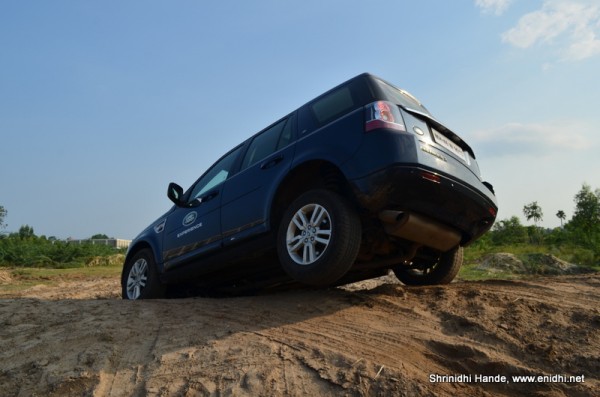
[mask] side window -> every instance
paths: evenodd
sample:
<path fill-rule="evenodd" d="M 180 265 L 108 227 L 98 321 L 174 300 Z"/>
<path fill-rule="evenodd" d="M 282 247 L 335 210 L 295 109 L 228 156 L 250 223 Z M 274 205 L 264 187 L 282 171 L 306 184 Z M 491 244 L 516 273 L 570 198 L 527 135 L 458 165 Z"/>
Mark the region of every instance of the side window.
<path fill-rule="evenodd" d="M 344 86 L 330 93 L 310 104 L 299 109 L 299 135 L 303 135 L 307 133 L 311 132 L 319 126 L 331 121 L 353 110 L 356 106 L 351 90 L 349 86 Z"/>
<path fill-rule="evenodd" d="M 190 196 L 189 201 L 193 200 L 199 197 L 203 194 L 226 180 L 230 175 L 241 149 L 241 145 L 240 147 L 231 152 L 220 160 L 204 175 L 198 181 L 194 187 Z"/>
<path fill-rule="evenodd" d="M 304 106 L 298 110 L 298 136 L 300 137 L 316 129 L 317 125 L 311 110 L 309 106 Z"/>
<path fill-rule="evenodd" d="M 291 122 L 286 124 L 287 120 L 283 120 L 263 132 L 255 137 L 250 144 L 243 160 L 242 165 L 242 170 L 265 158 L 286 145 L 291 141 Z"/>
<path fill-rule="evenodd" d="M 294 113 L 287 121 L 285 125 L 277 146 L 277 150 L 281 149 L 291 143 L 293 139 L 293 131 L 296 118 Z"/>
<path fill-rule="evenodd" d="M 347 85 L 333 92 L 318 100 L 312 104 L 312 109 L 319 123 L 322 124 L 332 120 L 353 109 L 354 105 L 350 89 Z"/>

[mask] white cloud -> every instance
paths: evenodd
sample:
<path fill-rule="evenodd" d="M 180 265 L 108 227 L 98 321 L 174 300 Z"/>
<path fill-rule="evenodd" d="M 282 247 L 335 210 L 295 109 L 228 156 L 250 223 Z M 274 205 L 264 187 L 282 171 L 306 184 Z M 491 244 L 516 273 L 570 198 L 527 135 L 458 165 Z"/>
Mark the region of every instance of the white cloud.
<path fill-rule="evenodd" d="M 492 13 L 496 15 L 502 15 L 506 10 L 509 6 L 512 0 L 475 0 L 475 5 L 481 9 L 483 13 L 491 14 Z"/>
<path fill-rule="evenodd" d="M 600 54 L 600 39 L 596 38 L 596 35 L 594 31 L 587 31 L 589 32 L 584 32 L 579 35 L 578 40 L 572 42 L 569 46 L 565 53 L 565 58 L 567 59 L 576 61 L 581 60 Z"/>
<path fill-rule="evenodd" d="M 517 47 L 526 49 L 538 43 L 547 44 L 557 46 L 563 60 L 576 61 L 581 60 L 600 54 L 600 40 L 597 36 L 600 32 L 600 6 L 569 0 L 549 0 L 544 2 L 541 9 L 527 14 L 521 17 L 517 25 L 501 35 L 503 41 Z"/>
<path fill-rule="evenodd" d="M 473 134 L 471 139 L 477 152 L 482 152 L 489 156 L 512 156 L 517 155 L 542 156 L 554 154 L 558 152 L 562 153 L 585 150 L 591 147 L 594 143 L 588 138 L 590 134 L 590 128 L 579 122 L 573 121 L 559 121 L 543 123 L 522 123 L 512 122 L 494 129 L 478 131 Z"/>

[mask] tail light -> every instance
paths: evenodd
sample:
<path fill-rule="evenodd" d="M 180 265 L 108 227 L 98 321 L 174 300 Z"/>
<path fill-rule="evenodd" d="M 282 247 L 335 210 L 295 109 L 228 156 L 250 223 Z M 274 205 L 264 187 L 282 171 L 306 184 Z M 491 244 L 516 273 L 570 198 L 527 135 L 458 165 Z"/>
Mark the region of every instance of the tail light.
<path fill-rule="evenodd" d="M 377 129 L 384 128 L 402 131 L 406 131 L 406 128 L 399 110 L 395 104 L 385 101 L 377 101 L 370 104 L 365 107 L 366 113 L 365 131 L 368 132 Z"/>

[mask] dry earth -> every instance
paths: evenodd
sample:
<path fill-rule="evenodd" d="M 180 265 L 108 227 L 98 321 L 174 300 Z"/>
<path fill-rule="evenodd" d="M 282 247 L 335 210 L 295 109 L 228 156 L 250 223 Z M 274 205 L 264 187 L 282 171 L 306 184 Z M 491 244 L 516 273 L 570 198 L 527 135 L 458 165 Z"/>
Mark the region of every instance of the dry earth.
<path fill-rule="evenodd" d="M 250 297 L 224 298 L 194 298 L 135 302 L 119 300 L 117 279 L 63 283 L 57 287 L 34 287 L 22 292 L 0 295 L 0 396 L 294 396 L 486 396 L 509 395 L 554 396 L 599 396 L 600 388 L 600 274 L 541 278 L 524 281 L 453 282 L 450 286 L 406 288 L 390 277 L 328 290 L 297 290 Z M 583 381 L 570 383 L 557 377 L 541 382 L 519 383 L 512 381 L 511 375 L 580 376 Z M 506 382 L 483 382 L 475 375 L 506 376 Z M 431 375 L 455 376 L 454 382 L 431 382 Z M 9 283 L 11 278 L 4 274 L 0 282 Z"/>

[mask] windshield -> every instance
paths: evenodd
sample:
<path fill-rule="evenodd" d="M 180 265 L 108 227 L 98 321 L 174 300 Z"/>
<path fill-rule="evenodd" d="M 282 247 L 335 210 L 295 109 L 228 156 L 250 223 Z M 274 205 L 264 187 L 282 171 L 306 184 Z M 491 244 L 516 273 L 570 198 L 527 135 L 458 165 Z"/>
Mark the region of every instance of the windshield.
<path fill-rule="evenodd" d="M 423 113 L 431 117 L 433 117 L 428 110 L 424 107 L 420 101 L 411 94 L 388 83 L 377 78 L 376 80 L 380 87 L 386 95 L 390 97 L 395 103 L 400 105 L 408 109 Z"/>

